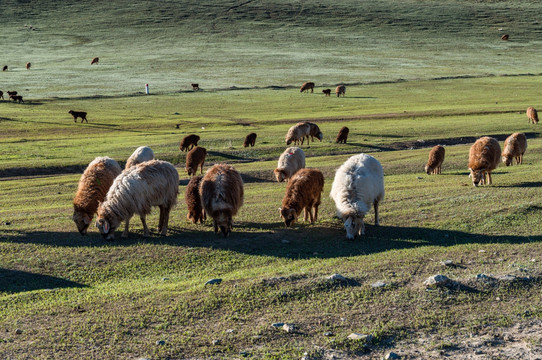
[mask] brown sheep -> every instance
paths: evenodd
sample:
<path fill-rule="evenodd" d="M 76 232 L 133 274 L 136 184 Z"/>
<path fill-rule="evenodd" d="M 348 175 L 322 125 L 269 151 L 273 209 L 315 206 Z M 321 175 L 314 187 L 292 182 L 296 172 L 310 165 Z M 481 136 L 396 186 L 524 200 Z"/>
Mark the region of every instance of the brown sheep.
<path fill-rule="evenodd" d="M 317 220 L 318 208 L 321 202 L 321 195 L 324 185 L 324 178 L 322 172 L 316 169 L 308 169 L 304 168 L 297 171 L 290 179 L 287 186 L 285 195 L 282 202 L 282 207 L 278 209 L 286 227 L 288 227 L 296 221 L 302 210 L 304 210 L 304 222 L 310 218 L 311 223 Z M 314 215 L 312 210 L 314 207 Z"/>
<path fill-rule="evenodd" d="M 226 238 L 231 231 L 233 226 L 232 219 L 237 213 L 243 203 L 244 195 L 243 181 L 240 175 L 232 166 L 225 164 L 217 164 L 210 168 L 204 176 L 200 186 L 200 194 L 204 210 L 206 214 L 213 218 L 214 233 L 218 233 L 219 228 Z"/>
<path fill-rule="evenodd" d="M 300 89 L 300 92 L 308 92 L 308 90 L 310 90 L 312 94 L 315 86 L 314 82 L 306 82 L 304 83 L 303 83 Z"/>
<path fill-rule="evenodd" d="M 470 171 L 470 175 L 474 186 L 478 186 L 480 184 L 492 184 L 491 172 L 497 167 L 501 159 L 501 149 L 497 140 L 488 136 L 479 138 L 471 147 L 469 153 L 469 161 L 468 166 Z"/>
<path fill-rule="evenodd" d="M 325 89 L 321 91 L 326 95 L 324 96 L 330 96 L 331 90 L 332 89 Z"/>
<path fill-rule="evenodd" d="M 435 145 L 431 150 L 429 154 L 428 162 L 425 166 L 425 171 L 428 175 L 431 174 L 441 174 L 441 167 L 445 157 L 445 148 L 440 145 Z"/>
<path fill-rule="evenodd" d="M 85 121 L 88 123 L 88 121 L 86 117 L 87 116 L 87 112 L 82 112 L 70 110 L 68 113 L 72 115 L 74 121 L 75 123 L 78 117 L 81 118 L 81 122 L 82 124 L 84 120 Z"/>
<path fill-rule="evenodd" d="M 6 65 L 4 65 L 2 71 L 7 71 L 8 70 L 8 66 Z"/>
<path fill-rule="evenodd" d="M 91 63 L 91 65 L 94 64 L 98 64 L 99 60 L 99 57 L 94 57 L 91 61 L 90 65 Z"/>
<path fill-rule="evenodd" d="M 539 120 L 537 113 L 537 110 L 533 107 L 528 107 L 527 110 L 527 114 L 529 125 L 530 123 L 535 124 L 536 124 L 540 121 Z"/>
<path fill-rule="evenodd" d="M 203 169 L 205 158 L 207 153 L 206 149 L 202 147 L 196 146 L 189 151 L 186 157 L 186 166 L 185 168 L 189 176 L 196 175 L 198 166 L 200 168 L 201 175 L 203 173 Z"/>
<path fill-rule="evenodd" d="M 191 178 L 186 188 L 185 195 L 185 202 L 187 206 L 188 210 L 187 216 L 187 220 L 195 224 L 199 223 L 203 223 L 206 219 L 206 215 L 203 209 L 200 196 L 199 189 L 203 176 L 197 176 Z"/>
<path fill-rule="evenodd" d="M 188 151 L 192 149 L 193 147 L 199 145 L 197 144 L 200 139 L 199 135 L 192 134 L 184 137 L 181 142 L 179 147 L 181 151 Z"/>
<path fill-rule="evenodd" d="M 32 63 L 28 62 L 26 64 L 26 69 L 29 70 L 31 66 L 31 64 Z"/>
<path fill-rule="evenodd" d="M 193 83 L 191 84 L 193 91 L 198 91 L 199 89 L 199 84 L 195 83 Z"/>
<path fill-rule="evenodd" d="M 254 147 L 257 136 L 257 134 L 255 133 L 249 133 L 245 138 L 243 145 L 244 147 L 248 147 L 249 146 Z"/>
<path fill-rule="evenodd" d="M 11 98 L 11 97 L 16 95 L 19 93 L 16 91 L 7 91 L 8 96 Z"/>
<path fill-rule="evenodd" d="M 337 86 L 335 90 L 336 94 L 337 98 L 338 97 L 342 94 L 344 98 L 345 94 L 345 91 L 346 89 L 344 85 L 340 85 L 338 86 Z"/>
<path fill-rule="evenodd" d="M 14 95 L 9 97 L 15 102 L 15 101 L 19 101 L 17 102 L 19 103 L 23 102 L 24 104 L 23 97 L 19 95 Z"/>
<path fill-rule="evenodd" d="M 0 91 L 0 98 L 4 100 L 5 100 L 3 95 L 3 91 Z"/>
<path fill-rule="evenodd" d="M 349 132 L 349 128 L 347 127 L 342 127 L 339 131 L 339 132 L 336 138 L 336 143 L 342 143 L 346 144 Z"/>
<path fill-rule="evenodd" d="M 305 137 L 307 137 L 307 141 L 309 144 L 309 134 L 313 142 L 315 137 L 319 139 L 320 141 L 321 142 L 323 138 L 323 135 L 318 126 L 318 125 L 315 124 L 311 122 L 304 122 L 310 126 L 310 130 L 308 135 Z"/>
<path fill-rule="evenodd" d="M 503 36 L 502 34 L 501 40 L 506 40 L 504 41 L 509 40 L 509 34 L 504 34 Z"/>
<path fill-rule="evenodd" d="M 514 133 L 505 140 L 504 149 L 502 153 L 502 162 L 507 166 L 512 165 L 512 159 L 515 158 L 516 160 L 516 164 L 522 164 L 523 160 L 523 156 L 527 148 L 527 140 L 525 134 L 521 133 Z"/>

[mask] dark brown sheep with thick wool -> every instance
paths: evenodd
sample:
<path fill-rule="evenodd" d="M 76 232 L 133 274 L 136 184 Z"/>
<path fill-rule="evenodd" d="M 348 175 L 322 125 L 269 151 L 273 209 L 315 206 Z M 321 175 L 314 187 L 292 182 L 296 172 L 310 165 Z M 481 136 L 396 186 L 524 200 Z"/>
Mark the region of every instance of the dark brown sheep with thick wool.
<path fill-rule="evenodd" d="M 497 167 L 501 159 L 501 149 L 497 140 L 488 136 L 479 138 L 471 147 L 469 153 L 469 161 L 468 166 L 471 178 L 474 186 L 478 186 L 480 184 L 492 184 L 491 172 Z"/>
<path fill-rule="evenodd" d="M 342 143 L 346 144 L 349 132 L 349 128 L 347 127 L 342 127 L 339 131 L 337 136 L 336 139 L 336 143 Z"/>
<path fill-rule="evenodd" d="M 99 60 L 99 57 L 94 57 L 91 61 L 90 65 L 91 63 L 91 65 L 94 64 L 98 64 Z"/>
<path fill-rule="evenodd" d="M 11 97 L 16 95 L 19 93 L 16 91 L 7 91 L 8 96 L 11 98 Z"/>
<path fill-rule="evenodd" d="M 31 67 L 31 64 L 32 63 L 28 62 L 26 64 L 26 68 L 28 71 Z"/>
<path fill-rule="evenodd" d="M 200 195 L 205 213 L 213 219 L 214 233 L 218 233 L 219 229 L 226 238 L 232 230 L 233 226 L 233 216 L 236 215 L 243 203 L 244 195 L 243 181 L 240 175 L 232 166 L 225 164 L 217 164 L 210 168 L 204 176 L 200 186 Z"/>
<path fill-rule="evenodd" d="M 185 168 L 189 176 L 196 175 L 198 167 L 200 167 L 200 173 L 203 174 L 203 168 L 207 152 L 205 148 L 197 146 L 188 152 L 186 159 L 186 166 Z"/>
<path fill-rule="evenodd" d="M 243 145 L 244 147 L 248 147 L 249 146 L 254 147 L 257 136 L 257 134 L 255 133 L 249 133 L 245 138 Z"/>
<path fill-rule="evenodd" d="M 8 70 L 8 66 L 6 65 L 4 65 L 2 69 L 2 71 L 7 71 Z"/>
<path fill-rule="evenodd" d="M 0 91 L 0 98 L 4 100 L 5 100 L 3 95 L 3 91 Z"/>
<path fill-rule="evenodd" d="M 509 40 L 509 34 L 505 34 L 501 36 L 501 40 Z"/>
<path fill-rule="evenodd" d="M 291 226 L 298 218 L 302 210 L 304 210 L 304 221 L 310 220 L 311 223 L 317 222 L 318 208 L 321 202 L 321 195 L 324 185 L 324 177 L 321 171 L 314 169 L 308 169 L 304 168 L 297 171 L 290 179 L 287 186 L 285 195 L 282 202 L 282 206 L 279 210 L 286 227 Z"/>
<path fill-rule="evenodd" d="M 86 117 L 87 116 L 87 112 L 83 112 L 70 110 L 68 113 L 72 115 L 74 122 L 76 122 L 77 118 L 81 118 L 81 122 L 82 124 L 84 120 L 85 121 L 88 123 L 88 121 Z"/>
<path fill-rule="evenodd" d="M 181 142 L 179 147 L 181 151 L 188 151 L 192 149 L 194 147 L 198 145 L 198 142 L 200 139 L 199 135 L 192 134 L 184 137 Z"/>
<path fill-rule="evenodd" d="M 199 84 L 195 83 L 193 83 L 191 84 L 193 91 L 198 91 L 199 89 Z"/>
<path fill-rule="evenodd" d="M 306 122 L 310 127 L 310 131 L 308 136 L 307 134 L 307 141 L 309 144 L 309 134 L 313 142 L 315 137 L 319 139 L 320 141 L 321 142 L 323 138 L 323 135 L 318 126 L 318 125 L 315 124 L 311 122 Z"/>
<path fill-rule="evenodd" d="M 206 215 L 202 205 L 199 189 L 203 176 L 196 176 L 191 178 L 186 188 L 185 195 L 185 202 L 187 206 L 188 211 L 187 216 L 187 220 L 195 224 L 199 223 L 203 223 L 206 219 Z"/>
<path fill-rule="evenodd" d="M 502 162 L 507 166 L 512 165 L 514 157 L 517 165 L 522 164 L 523 160 L 523 156 L 527 148 L 527 140 L 525 134 L 521 133 L 513 133 L 505 140 L 504 147 L 502 154 Z"/>
<path fill-rule="evenodd" d="M 17 101 L 19 103 L 23 102 L 24 104 L 23 97 L 20 95 L 14 95 L 9 97 L 15 102 Z"/>
<path fill-rule="evenodd" d="M 331 92 L 331 89 L 325 89 L 321 91 L 326 95 L 324 96 L 330 96 Z"/>
<path fill-rule="evenodd" d="M 300 92 L 308 92 L 309 89 L 312 94 L 315 86 L 314 82 L 306 82 L 304 83 L 303 83 L 300 89 Z"/>
<path fill-rule="evenodd" d="M 536 124 L 539 122 L 537 111 L 534 107 L 528 107 L 526 112 L 528 119 L 529 123 Z"/>
<path fill-rule="evenodd" d="M 431 150 L 429 154 L 428 162 L 425 166 L 425 171 L 428 175 L 431 174 L 441 174 L 441 167 L 445 157 L 445 148 L 440 145 L 435 145 Z"/>
<path fill-rule="evenodd" d="M 335 90 L 336 94 L 337 98 L 338 97 L 342 94 L 344 98 L 345 94 L 346 88 L 344 85 L 340 85 L 338 86 L 337 86 Z"/>

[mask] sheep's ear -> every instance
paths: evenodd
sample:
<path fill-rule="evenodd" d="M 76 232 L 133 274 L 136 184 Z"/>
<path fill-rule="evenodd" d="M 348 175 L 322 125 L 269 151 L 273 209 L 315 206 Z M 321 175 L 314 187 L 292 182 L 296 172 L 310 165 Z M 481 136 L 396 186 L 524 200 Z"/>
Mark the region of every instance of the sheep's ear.
<path fill-rule="evenodd" d="M 280 213 L 282 210 L 282 208 L 280 207 L 278 209 Z"/>

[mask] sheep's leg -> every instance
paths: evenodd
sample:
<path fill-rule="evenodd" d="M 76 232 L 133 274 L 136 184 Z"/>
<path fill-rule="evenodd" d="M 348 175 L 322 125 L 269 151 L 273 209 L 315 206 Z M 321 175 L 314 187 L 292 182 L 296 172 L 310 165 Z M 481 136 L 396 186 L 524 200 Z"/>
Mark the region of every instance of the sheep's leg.
<path fill-rule="evenodd" d="M 219 231 L 217 223 L 215 219 L 213 219 L 214 230 L 215 234 L 218 233 L 218 229 Z"/>
<path fill-rule="evenodd" d="M 375 200 L 373 204 L 374 208 L 375 216 L 375 226 L 379 226 L 379 219 L 378 215 L 379 201 L 377 200 Z"/>
<path fill-rule="evenodd" d="M 364 219 L 363 217 L 360 219 L 361 223 L 360 229 L 358 235 L 360 236 L 365 235 L 365 228 L 364 223 Z"/>
<path fill-rule="evenodd" d="M 487 173 L 488 182 L 487 180 L 488 185 L 491 185 L 492 183 L 491 173 L 489 170 Z"/>
<path fill-rule="evenodd" d="M 123 238 L 127 238 L 129 235 L 129 220 L 131 219 L 127 219 L 125 222 L 125 228 L 121 236 Z"/>
<path fill-rule="evenodd" d="M 309 218 L 307 208 L 306 206 L 304 209 L 304 222 L 307 222 Z M 311 216 L 312 218 L 312 213 Z"/>
<path fill-rule="evenodd" d="M 200 174 L 203 174 L 203 170 L 204 162 L 202 162 L 200 168 Z"/>
<path fill-rule="evenodd" d="M 145 237 L 149 237 L 150 236 L 150 232 L 147 226 L 146 222 L 145 215 L 141 215 L 140 218 L 144 228 L 144 232 L 143 236 Z"/>
<path fill-rule="evenodd" d="M 312 220 L 317 221 L 318 212 L 318 208 L 320 204 L 320 202 L 319 202 L 315 204 L 314 207 L 314 219 Z"/>
<path fill-rule="evenodd" d="M 160 230 L 160 235 L 162 236 L 166 236 L 168 227 L 169 214 L 170 210 L 170 209 L 165 207 L 162 209 L 161 207 L 160 212 L 160 217 L 162 222 L 162 226 Z"/>
<path fill-rule="evenodd" d="M 164 215 L 165 207 L 163 206 L 159 206 L 160 214 L 159 219 L 158 232 L 162 232 L 163 227 L 164 223 Z"/>

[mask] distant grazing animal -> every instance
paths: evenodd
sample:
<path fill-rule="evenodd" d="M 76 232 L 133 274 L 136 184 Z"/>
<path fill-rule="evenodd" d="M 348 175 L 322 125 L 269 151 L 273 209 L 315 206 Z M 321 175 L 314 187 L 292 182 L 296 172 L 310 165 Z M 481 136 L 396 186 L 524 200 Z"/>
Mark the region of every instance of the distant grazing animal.
<path fill-rule="evenodd" d="M 4 65 L 2 69 L 2 71 L 7 71 L 8 70 L 8 66 L 6 65 Z"/>
<path fill-rule="evenodd" d="M 310 125 L 306 122 L 300 122 L 290 128 L 286 134 L 285 139 L 286 145 L 290 145 L 292 142 L 297 145 L 300 141 L 303 145 L 304 138 L 310 136 L 310 129 L 311 131 Z"/>
<path fill-rule="evenodd" d="M 539 122 L 537 111 L 534 107 L 528 107 L 527 110 L 527 115 L 529 123 L 536 124 Z"/>
<path fill-rule="evenodd" d="M 346 144 L 349 132 L 349 128 L 347 127 L 342 127 L 339 131 L 339 132 L 336 138 L 336 143 L 342 143 Z"/>
<path fill-rule="evenodd" d="M 255 133 L 249 133 L 245 138 L 243 145 L 244 147 L 248 147 L 249 146 L 254 147 L 257 136 L 257 134 Z"/>
<path fill-rule="evenodd" d="M 337 170 L 335 176 L 330 194 L 330 197 L 334 200 L 337 212 L 337 216 L 343 220 L 347 239 L 352 240 L 358 235 L 365 235 L 364 218 L 373 205 L 375 216 L 375 226 L 379 226 L 379 219 L 378 214 L 379 204 L 385 196 L 383 170 L 379 161 L 369 155 L 363 153 L 351 157 Z"/>
<path fill-rule="evenodd" d="M 504 147 L 502 154 L 502 162 L 507 166 L 513 165 L 511 164 L 514 157 L 517 165 L 522 164 L 523 160 L 523 156 L 527 148 L 527 140 L 525 134 L 521 133 L 514 133 L 505 140 Z"/>
<path fill-rule="evenodd" d="M 336 87 L 335 92 L 337 97 L 338 97 L 342 94 L 344 98 L 345 94 L 345 91 L 346 89 L 344 85 L 340 85 Z"/>
<path fill-rule="evenodd" d="M 213 218 L 214 233 L 218 233 L 219 228 L 225 237 L 232 231 L 233 225 L 232 217 L 236 215 L 243 203 L 244 195 L 243 181 L 240 175 L 232 166 L 225 164 L 217 164 L 210 168 L 204 176 L 200 186 L 200 194 L 204 210 L 207 215 Z"/>
<path fill-rule="evenodd" d="M 179 147 L 181 151 L 186 151 L 190 150 L 195 146 L 197 146 L 197 144 L 200 139 L 199 135 L 192 134 L 184 137 L 181 142 Z"/>
<path fill-rule="evenodd" d="M 23 97 L 20 95 L 14 95 L 9 97 L 15 102 L 15 101 L 19 101 L 17 102 L 19 103 L 23 102 L 24 104 Z"/>
<path fill-rule="evenodd" d="M 431 150 L 429 154 L 428 162 L 425 166 L 425 171 L 428 175 L 431 174 L 441 174 L 441 167 L 445 157 L 445 148 L 440 145 L 435 145 Z"/>
<path fill-rule="evenodd" d="M 26 64 L 26 68 L 28 71 L 31 67 L 31 64 L 32 63 L 28 62 Z"/>
<path fill-rule="evenodd" d="M 81 118 L 81 124 L 84 120 L 85 121 L 88 123 L 88 121 L 86 117 L 87 116 L 87 112 L 82 112 L 70 110 L 68 113 L 72 115 L 74 121 L 75 123 L 78 117 Z"/>
<path fill-rule="evenodd" d="M 114 233 L 122 221 L 125 221 L 125 227 L 122 237 L 128 237 L 129 221 L 134 214 L 139 214 L 144 228 L 144 236 L 149 236 L 150 232 L 147 226 L 145 218 L 151 211 L 152 206 L 159 206 L 160 212 L 158 230 L 164 237 L 167 233 L 170 209 L 176 204 L 179 184 L 179 178 L 178 173 L 174 166 L 167 161 L 151 160 L 142 163 L 123 171 L 114 181 L 108 192 L 105 200 L 100 204 L 98 208 L 96 225 L 105 240 L 114 240 Z"/>
<path fill-rule="evenodd" d="M 16 95 L 19 93 L 16 91 L 7 91 L 8 96 L 11 98 L 11 97 Z"/>
<path fill-rule="evenodd" d="M 286 181 L 290 178 L 300 169 L 305 168 L 305 155 L 302 149 L 298 147 L 289 147 L 280 155 L 276 169 L 274 169 L 274 173 L 277 181 L 280 182 Z"/>
<path fill-rule="evenodd" d="M 502 34 L 501 40 L 509 40 L 509 34 L 504 34 L 503 36 Z"/>
<path fill-rule="evenodd" d="M 308 92 L 308 90 L 310 90 L 312 94 L 315 86 L 314 82 L 306 82 L 304 83 L 303 83 L 300 89 L 300 92 Z"/>
<path fill-rule="evenodd" d="M 205 148 L 197 146 L 188 152 L 186 159 L 186 170 L 189 176 L 196 175 L 198 166 L 200 168 L 200 173 L 203 174 L 203 167 L 207 152 Z"/>
<path fill-rule="evenodd" d="M 206 215 L 202 205 L 199 189 L 203 176 L 196 176 L 191 178 L 186 188 L 185 195 L 185 202 L 187 206 L 188 211 L 187 216 L 187 220 L 192 222 L 195 224 L 199 223 L 203 223 L 206 219 Z"/>
<path fill-rule="evenodd" d="M 90 65 L 91 63 L 91 65 L 94 64 L 98 64 L 99 60 L 99 57 L 94 57 L 91 61 Z"/>
<path fill-rule="evenodd" d="M 285 195 L 283 199 L 281 208 L 279 210 L 281 217 L 284 221 L 286 227 L 291 226 L 298 218 L 302 210 L 304 210 L 304 221 L 310 220 L 311 223 L 317 222 L 318 208 L 321 202 L 321 195 L 324 185 L 324 177 L 321 171 L 314 169 L 308 169 L 304 168 L 296 172 L 290 179 L 287 186 Z"/>
<path fill-rule="evenodd" d="M 469 153 L 469 160 L 468 167 L 470 171 L 469 177 L 471 177 L 474 186 L 478 186 L 480 184 L 492 184 L 491 172 L 497 167 L 501 159 L 501 149 L 497 140 L 486 136 L 478 139 L 471 147 Z"/>
<path fill-rule="evenodd" d="M 0 98 L 4 100 L 3 91 L 0 91 Z"/>
<path fill-rule="evenodd" d="M 315 137 L 319 139 L 320 141 L 321 142 L 323 138 L 323 135 L 318 126 L 318 125 L 315 124 L 311 122 L 305 122 L 309 125 L 310 129 L 309 133 L 310 134 L 305 137 L 307 138 L 307 142 L 309 143 L 309 135 L 310 135 L 311 138 L 313 142 Z"/>
<path fill-rule="evenodd" d="M 126 170 L 140 163 L 155 159 L 153 150 L 150 147 L 146 146 L 140 146 L 135 150 L 127 160 L 125 167 Z"/>
<path fill-rule="evenodd" d="M 325 89 L 321 91 L 326 95 L 324 96 L 330 96 L 331 90 L 332 89 Z"/>
<path fill-rule="evenodd" d="M 116 161 L 108 157 L 97 157 L 90 163 L 82 175 L 79 181 L 78 189 L 73 201 L 74 212 L 72 218 L 76 225 L 81 235 L 85 235 L 94 215 L 98 208 L 99 203 L 104 201 L 106 195 L 114 180 L 123 170 Z"/>
<path fill-rule="evenodd" d="M 199 89 L 199 84 L 195 83 L 192 83 L 191 85 L 193 89 L 193 91 L 198 91 Z"/>

